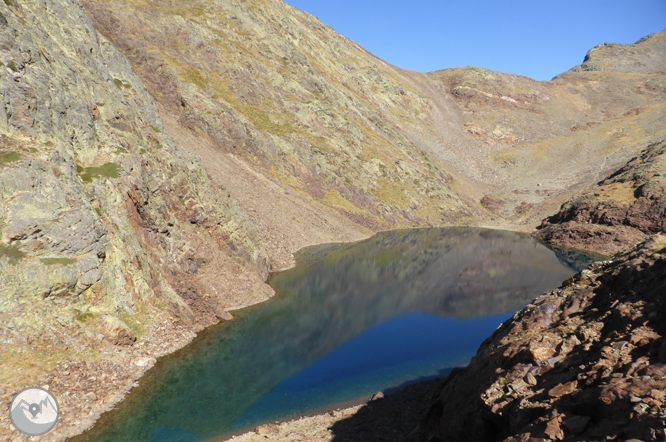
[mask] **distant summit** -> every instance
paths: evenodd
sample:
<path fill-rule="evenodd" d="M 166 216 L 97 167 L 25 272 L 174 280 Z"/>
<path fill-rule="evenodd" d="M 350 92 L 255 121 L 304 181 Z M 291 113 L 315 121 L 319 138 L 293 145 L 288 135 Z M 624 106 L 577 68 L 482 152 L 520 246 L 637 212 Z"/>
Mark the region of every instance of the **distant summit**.
<path fill-rule="evenodd" d="M 571 71 L 575 72 L 586 71 L 651 74 L 658 73 L 666 71 L 666 30 L 661 32 L 652 34 L 642 38 L 634 44 L 603 43 L 592 48 L 587 54 L 582 65 L 574 67 Z"/>

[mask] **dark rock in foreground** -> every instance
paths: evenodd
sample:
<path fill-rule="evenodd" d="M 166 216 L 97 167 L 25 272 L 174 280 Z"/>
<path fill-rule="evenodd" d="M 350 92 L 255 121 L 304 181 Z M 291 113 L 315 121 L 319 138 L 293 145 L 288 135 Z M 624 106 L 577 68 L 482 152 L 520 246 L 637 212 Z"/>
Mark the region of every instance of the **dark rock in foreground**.
<path fill-rule="evenodd" d="M 666 390 L 666 297 L 666 234 L 662 232 L 617 256 L 614 260 L 595 264 L 564 283 L 562 287 L 541 297 L 506 323 L 482 345 L 477 355 L 465 369 L 453 373 L 441 386 L 420 428 L 426 441 L 493 441 L 598 440 L 603 439 L 657 441 L 666 440 L 664 395 Z"/>

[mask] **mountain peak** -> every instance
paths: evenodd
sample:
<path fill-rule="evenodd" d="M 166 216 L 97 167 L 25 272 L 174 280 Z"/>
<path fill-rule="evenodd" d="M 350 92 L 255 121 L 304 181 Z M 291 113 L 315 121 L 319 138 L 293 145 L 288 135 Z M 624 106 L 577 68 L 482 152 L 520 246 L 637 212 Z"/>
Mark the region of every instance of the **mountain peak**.
<path fill-rule="evenodd" d="M 650 74 L 666 71 L 666 30 L 652 34 L 642 38 L 633 44 L 627 44 L 605 43 L 597 45 L 586 54 L 583 64 L 572 68 L 573 72 L 587 71 Z"/>

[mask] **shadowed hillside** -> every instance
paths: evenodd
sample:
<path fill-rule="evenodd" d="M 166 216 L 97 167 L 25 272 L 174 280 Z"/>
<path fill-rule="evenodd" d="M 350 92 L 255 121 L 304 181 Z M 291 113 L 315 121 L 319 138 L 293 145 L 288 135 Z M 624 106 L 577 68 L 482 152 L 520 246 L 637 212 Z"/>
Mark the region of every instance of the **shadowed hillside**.
<path fill-rule="evenodd" d="M 563 287 L 542 296 L 505 324 L 483 344 L 469 366 L 453 374 L 436 390 L 431 407 L 421 422 L 421 440 L 438 441 L 537 441 L 560 440 L 570 441 L 607 439 L 630 440 L 661 440 L 666 434 L 663 426 L 665 377 L 664 363 L 666 359 L 663 319 L 666 312 L 664 306 L 666 237 L 661 233 L 619 255 L 614 261 L 598 263 L 567 281 Z"/>

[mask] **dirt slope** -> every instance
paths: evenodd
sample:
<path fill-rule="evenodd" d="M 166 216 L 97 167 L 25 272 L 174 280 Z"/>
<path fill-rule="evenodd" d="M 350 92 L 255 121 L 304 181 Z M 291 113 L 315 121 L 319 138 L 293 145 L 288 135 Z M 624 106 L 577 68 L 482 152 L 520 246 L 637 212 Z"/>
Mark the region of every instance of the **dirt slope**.
<path fill-rule="evenodd" d="M 295 264 L 293 252 L 310 245 L 334 242 L 349 242 L 362 239 L 372 234 L 372 230 L 357 223 L 308 195 L 282 186 L 258 171 L 240 156 L 220 152 L 211 140 L 205 137 L 199 137 L 181 127 L 175 117 L 163 108 L 162 114 L 166 132 L 181 146 L 186 146 L 190 152 L 200 156 L 212 180 L 228 189 L 238 204 L 257 229 L 257 233 L 266 250 L 272 270 L 276 271 L 288 268 Z M 223 266 L 219 272 L 227 271 Z"/>

